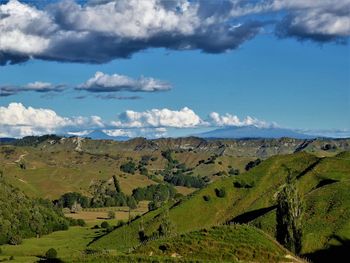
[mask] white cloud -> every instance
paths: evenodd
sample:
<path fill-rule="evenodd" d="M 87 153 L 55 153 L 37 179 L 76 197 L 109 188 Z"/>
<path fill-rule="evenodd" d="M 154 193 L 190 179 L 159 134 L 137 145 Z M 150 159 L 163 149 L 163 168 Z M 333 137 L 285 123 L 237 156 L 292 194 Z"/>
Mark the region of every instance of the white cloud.
<path fill-rule="evenodd" d="M 31 91 L 43 93 L 52 92 L 59 92 L 63 91 L 66 87 L 65 85 L 54 85 L 50 83 L 46 82 L 43 82 L 37 81 L 36 82 L 25 84 L 27 85 L 20 86 L 10 85 L 6 85 L 0 86 L 0 97 L 2 97 L 9 96 L 17 94 L 21 92 L 26 92 Z"/>
<path fill-rule="evenodd" d="M 138 112 L 129 110 L 119 115 L 117 121 L 112 122 L 112 125 L 123 128 L 134 128 L 157 127 L 164 127 L 183 128 L 187 128 L 194 127 L 204 124 L 203 120 L 192 110 L 186 107 L 185 107 L 178 111 L 166 109 L 154 109 L 143 112 Z"/>
<path fill-rule="evenodd" d="M 38 135 L 54 133 L 64 133 L 68 131 L 81 130 L 88 128 L 104 127 L 104 125 L 100 117 L 96 116 L 86 117 L 80 117 L 68 118 L 59 116 L 54 110 L 40 108 L 26 107 L 20 103 L 11 103 L 6 107 L 0 107 L 0 137 L 21 137 L 29 135 Z"/>
<path fill-rule="evenodd" d="M 227 113 L 225 115 L 221 115 L 217 112 L 213 112 L 209 114 L 209 118 L 208 122 L 213 126 L 221 127 L 234 126 L 248 126 L 252 125 L 258 127 L 267 127 L 276 126 L 276 124 L 272 123 L 268 123 L 249 116 L 242 120 L 240 120 L 238 116 Z"/>
<path fill-rule="evenodd" d="M 62 61 L 92 63 L 104 63 L 117 58 L 128 58 L 135 53 L 150 48 L 165 48 L 175 50 L 197 49 L 209 53 L 220 53 L 235 49 L 245 42 L 256 36 L 266 24 L 277 24 L 270 19 L 266 19 L 265 13 L 275 14 L 278 26 L 276 33 L 282 37 L 296 37 L 300 39 L 311 39 L 317 41 L 330 41 L 349 38 L 350 32 L 350 23 L 349 19 L 350 5 L 349 0 L 265 0 L 255 1 L 233 0 L 222 1 L 160 0 L 123 0 L 95 1 L 82 5 L 77 4 L 72 0 L 59 1 L 48 6 L 42 10 L 34 6 L 14 0 L 10 0 L 7 4 L 0 4 L 0 65 L 22 62 L 32 58 Z M 245 18 L 250 15 L 250 22 Z"/>
<path fill-rule="evenodd" d="M 0 5 L 0 64 L 17 63 L 33 58 L 63 61 L 93 63 L 103 63 L 116 58 L 127 58 L 136 52 L 151 48 L 159 47 L 177 50 L 190 49 L 198 49 L 205 52 L 218 53 L 234 49 L 257 34 L 262 26 L 258 23 L 244 23 L 241 27 L 231 26 L 229 19 L 219 12 L 212 12 L 204 3 L 185 0 L 164 1 L 160 0 L 139 0 L 95 1 L 95 4 L 87 4 L 81 5 L 69 0 L 52 4 L 42 10 L 16 0 L 12 0 L 6 4 Z"/>
<path fill-rule="evenodd" d="M 91 78 L 84 83 L 78 86 L 77 89 L 84 90 L 92 92 L 116 92 L 120 91 L 141 92 L 148 92 L 165 91 L 170 89 L 171 85 L 163 81 L 152 78 L 143 77 L 143 76 L 137 79 L 134 79 L 124 75 L 114 74 L 110 75 L 100 72 L 96 72 L 95 76 Z"/>
<path fill-rule="evenodd" d="M 101 130 L 105 133 L 110 136 L 118 137 L 119 136 L 124 136 L 132 138 L 136 137 L 157 138 L 166 137 L 167 135 L 167 129 L 165 128 L 132 128 L 130 129 L 112 129 L 106 130 L 108 129 Z"/>

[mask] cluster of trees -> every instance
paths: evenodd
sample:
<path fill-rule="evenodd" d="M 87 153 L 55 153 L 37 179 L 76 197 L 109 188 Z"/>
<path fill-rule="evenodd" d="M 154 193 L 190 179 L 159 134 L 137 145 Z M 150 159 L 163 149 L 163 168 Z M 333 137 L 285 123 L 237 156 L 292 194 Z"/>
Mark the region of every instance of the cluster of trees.
<path fill-rule="evenodd" d="M 39 200 L 30 199 L 27 197 L 19 190 L 6 183 L 3 178 L 0 178 L 0 244 L 5 244 L 7 243 L 15 245 L 21 243 L 22 238 L 26 238 L 44 235 L 59 230 L 67 230 L 70 224 L 70 219 L 65 218 L 61 210 L 56 207 L 49 200 L 37 199 Z"/>
<path fill-rule="evenodd" d="M 141 174 L 145 176 L 149 176 L 147 166 L 151 160 L 153 162 L 157 160 L 157 157 L 153 157 L 149 155 L 145 155 L 141 157 L 141 159 L 138 164 L 135 163 L 132 158 L 129 158 L 128 162 L 125 163 L 120 166 L 120 170 L 123 172 L 131 174 L 135 174 L 135 173 L 138 169 L 140 173 Z"/>
<path fill-rule="evenodd" d="M 261 159 L 257 158 L 259 159 L 257 159 L 253 161 L 248 162 L 246 166 L 245 165 L 245 170 L 248 171 L 253 168 L 260 164 L 262 162 Z"/>
<path fill-rule="evenodd" d="M 125 163 L 120 166 L 120 170 L 123 172 L 131 174 L 134 174 L 137 169 L 136 164 L 131 160 Z"/>
<path fill-rule="evenodd" d="M 113 189 L 108 185 L 106 181 L 101 181 L 95 184 L 91 187 L 92 197 L 88 197 L 76 192 L 67 193 L 63 195 L 57 200 L 54 202 L 60 207 L 65 208 L 69 208 L 73 213 L 77 204 L 84 208 L 110 207 L 115 206 L 128 206 L 132 209 L 135 209 L 137 207 L 137 203 L 134 197 L 125 195 L 122 191 L 118 180 L 116 176 L 113 176 Z"/>
<path fill-rule="evenodd" d="M 24 137 L 21 139 L 16 140 L 10 143 L 16 146 L 36 146 L 41 143 L 48 140 L 53 140 L 57 141 L 61 139 L 62 138 L 56 135 L 45 135 L 41 136 L 28 136 Z"/>
<path fill-rule="evenodd" d="M 141 188 L 141 187 L 134 189 L 132 195 L 137 201 L 145 200 L 162 202 L 163 201 L 167 201 L 174 198 L 176 194 L 176 191 L 174 187 L 168 184 L 158 184 L 156 185 L 150 185 L 146 187 Z"/>
<path fill-rule="evenodd" d="M 164 177 L 164 181 L 177 186 L 183 186 L 188 187 L 201 188 L 205 186 L 206 184 L 205 179 L 197 176 L 187 175 L 180 173 L 176 173 L 167 175 Z"/>
<path fill-rule="evenodd" d="M 193 171 L 192 173 L 193 168 L 188 168 L 184 163 L 180 163 L 176 160 L 174 159 L 173 154 L 171 150 L 167 150 L 162 152 L 162 156 L 169 162 L 162 173 L 163 176 L 165 181 L 173 185 L 180 186 L 199 188 L 201 188 L 205 186 L 206 182 L 205 178 L 202 178 L 197 176 L 193 176 Z"/>

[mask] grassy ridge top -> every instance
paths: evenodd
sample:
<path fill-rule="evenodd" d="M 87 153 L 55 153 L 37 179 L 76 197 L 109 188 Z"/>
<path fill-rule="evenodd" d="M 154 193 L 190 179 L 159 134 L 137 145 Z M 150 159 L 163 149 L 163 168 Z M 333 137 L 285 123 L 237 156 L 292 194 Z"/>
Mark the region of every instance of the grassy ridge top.
<path fill-rule="evenodd" d="M 188 260 L 208 262 L 252 262 L 256 261 L 263 262 L 296 262 L 297 259 L 290 260 L 285 256 L 289 253 L 270 237 L 256 228 L 245 225 L 235 225 L 231 226 L 220 226 L 184 234 L 171 238 L 157 240 L 149 242 L 135 250 L 132 254 L 137 254 L 146 255 L 181 258 Z"/>

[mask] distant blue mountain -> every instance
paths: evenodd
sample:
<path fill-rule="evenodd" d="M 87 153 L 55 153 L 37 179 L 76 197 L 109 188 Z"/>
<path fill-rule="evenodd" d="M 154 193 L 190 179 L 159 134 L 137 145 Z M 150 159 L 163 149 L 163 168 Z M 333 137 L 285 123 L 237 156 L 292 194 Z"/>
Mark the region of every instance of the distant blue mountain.
<path fill-rule="evenodd" d="M 13 138 L 3 137 L 5 138 L 0 138 L 0 142 L 5 143 L 11 142 L 16 140 L 17 139 Z"/>
<path fill-rule="evenodd" d="M 279 138 L 286 137 L 298 139 L 308 139 L 315 138 L 315 136 L 303 134 L 289 129 L 279 128 L 274 127 L 268 128 L 261 128 L 254 126 L 242 126 L 240 127 L 237 126 L 233 127 L 228 127 L 222 128 L 207 132 L 194 135 L 203 138 L 228 138 L 232 139 L 249 138 Z"/>
<path fill-rule="evenodd" d="M 125 141 L 130 139 L 130 137 L 126 136 L 110 136 L 102 131 L 100 130 L 95 130 L 90 133 L 82 137 L 90 138 L 96 140 L 110 140 L 121 141 Z"/>

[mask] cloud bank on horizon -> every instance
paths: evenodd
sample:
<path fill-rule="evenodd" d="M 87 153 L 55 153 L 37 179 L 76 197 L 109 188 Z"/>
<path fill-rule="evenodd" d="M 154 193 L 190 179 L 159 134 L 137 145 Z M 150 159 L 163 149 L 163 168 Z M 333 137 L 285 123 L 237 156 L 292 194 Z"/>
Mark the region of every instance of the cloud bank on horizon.
<path fill-rule="evenodd" d="M 68 62 L 93 63 L 105 63 L 118 58 L 129 58 L 136 53 L 151 48 L 164 48 L 172 50 L 198 50 L 208 53 L 221 53 L 236 49 L 252 38 L 273 28 L 274 34 L 280 38 L 293 37 L 299 40 L 310 40 L 318 42 L 330 42 L 345 43 L 350 35 L 350 2 L 346 0 L 337 0 L 335 5 L 333 0 L 262 0 L 258 1 L 234 0 L 203 1 L 179 0 L 166 1 L 160 0 L 118 0 L 91 0 L 84 4 L 80 4 L 72 0 L 54 2 L 42 8 L 17 0 L 11 0 L 0 5 L 0 65 L 21 63 L 31 59 L 37 59 Z"/>
<path fill-rule="evenodd" d="M 216 127 L 245 126 L 253 125 L 259 127 L 272 127 L 277 124 L 263 121 L 248 116 L 244 120 L 240 120 L 236 115 L 227 114 L 222 116 L 215 112 L 210 113 L 208 117 L 204 120 L 191 109 L 185 107 L 179 110 L 161 109 L 155 109 L 139 112 L 128 110 L 116 116 L 116 120 L 110 121 L 104 120 L 98 116 L 94 116 L 84 117 L 80 116 L 74 117 L 64 117 L 59 115 L 54 111 L 50 109 L 26 107 L 21 103 L 11 103 L 6 107 L 0 107 L 0 137 L 20 137 L 32 135 L 57 134 L 85 135 L 94 130 L 102 130 L 107 134 L 113 136 L 123 136 L 134 137 L 138 136 L 151 137 L 161 137 L 166 136 L 167 129 L 172 128 L 177 128 L 181 129 L 190 128 Z"/>

